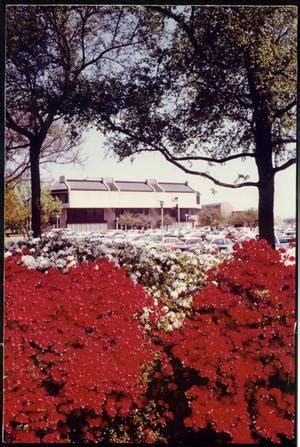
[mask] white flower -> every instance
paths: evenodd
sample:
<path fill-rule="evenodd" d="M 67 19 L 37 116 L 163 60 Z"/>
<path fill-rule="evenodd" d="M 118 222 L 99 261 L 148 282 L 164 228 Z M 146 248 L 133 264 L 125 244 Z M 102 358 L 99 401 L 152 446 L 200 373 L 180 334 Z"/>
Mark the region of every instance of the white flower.
<path fill-rule="evenodd" d="M 33 256 L 29 255 L 23 255 L 21 258 L 22 263 L 27 267 L 30 269 L 34 269 L 38 266 L 37 265 L 36 261 Z"/>
<path fill-rule="evenodd" d="M 175 290 L 174 290 L 170 292 L 170 296 L 174 299 L 176 300 L 178 297 L 178 292 Z"/>
<path fill-rule="evenodd" d="M 76 261 L 74 260 L 73 260 L 67 264 L 68 268 L 72 267 L 76 265 Z"/>

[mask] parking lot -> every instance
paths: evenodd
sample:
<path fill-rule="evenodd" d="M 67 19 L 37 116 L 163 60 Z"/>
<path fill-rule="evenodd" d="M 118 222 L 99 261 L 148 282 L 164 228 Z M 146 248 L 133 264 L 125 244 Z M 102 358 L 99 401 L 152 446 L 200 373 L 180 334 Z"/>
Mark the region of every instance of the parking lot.
<path fill-rule="evenodd" d="M 129 243 L 139 247 L 150 248 L 162 248 L 170 250 L 177 250 L 189 252 L 206 251 L 219 251 L 230 252 L 235 242 L 239 243 L 245 240 L 254 239 L 258 239 L 258 228 L 240 227 L 236 228 L 232 227 L 223 227 L 216 229 L 212 229 L 208 227 L 201 228 L 185 228 L 164 230 L 158 229 L 138 230 L 134 229 L 130 230 L 111 230 L 101 233 L 76 233 L 67 229 L 63 230 L 65 235 L 67 234 L 78 239 L 87 238 L 92 241 L 97 241 L 105 243 Z M 295 242 L 295 229 L 290 227 L 278 227 L 275 232 L 276 248 L 288 248 L 290 243 Z M 61 230 L 52 229 L 50 233 L 60 232 Z"/>

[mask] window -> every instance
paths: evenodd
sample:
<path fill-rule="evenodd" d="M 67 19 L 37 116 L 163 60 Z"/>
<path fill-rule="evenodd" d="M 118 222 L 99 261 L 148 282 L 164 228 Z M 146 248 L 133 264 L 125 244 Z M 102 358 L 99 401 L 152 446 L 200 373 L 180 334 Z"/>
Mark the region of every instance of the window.
<path fill-rule="evenodd" d="M 71 209 L 67 209 L 67 223 L 103 223 L 104 221 L 104 209 L 96 208 L 85 209 L 83 208 L 69 208 Z"/>

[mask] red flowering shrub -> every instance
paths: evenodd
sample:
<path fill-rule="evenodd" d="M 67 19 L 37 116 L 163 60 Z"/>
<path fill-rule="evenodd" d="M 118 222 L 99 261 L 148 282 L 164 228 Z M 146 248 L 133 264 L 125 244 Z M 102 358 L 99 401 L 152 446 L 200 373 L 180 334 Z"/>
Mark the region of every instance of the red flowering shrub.
<path fill-rule="evenodd" d="M 208 285 L 194 297 L 193 311 L 181 329 L 166 334 L 156 329 L 152 298 L 146 295 L 143 288 L 126 277 L 124 271 L 105 260 L 79 265 L 65 274 L 51 268 L 46 274 L 18 265 L 14 256 L 6 260 L 5 371 L 5 434 L 7 442 L 63 442 L 70 441 L 155 442 L 204 442 L 208 445 L 216 442 L 293 444 L 294 412 L 294 332 L 295 266 L 284 264 L 281 255 L 262 241 L 249 241 L 235 247 L 233 256 L 208 273 Z M 150 307 L 151 334 L 141 329 L 139 316 L 145 307 Z"/>
<path fill-rule="evenodd" d="M 11 257 L 6 260 L 5 293 L 5 436 L 6 442 L 60 442 L 84 440 L 96 441 L 112 420 L 125 419 L 132 409 L 139 408 L 148 381 L 142 380 L 146 365 L 153 360 L 153 346 L 141 327 L 137 316 L 144 306 L 152 305 L 152 299 L 145 294 L 144 289 L 127 278 L 124 271 L 105 260 L 79 265 L 65 274 L 50 268 L 47 274 L 28 269 L 16 263 L 16 257 Z"/>
<path fill-rule="evenodd" d="M 185 440 L 190 439 L 195 432 L 199 438 L 217 439 L 237 443 L 249 443 L 270 441 L 276 443 L 281 442 L 286 445 L 293 440 L 294 418 L 294 332 L 295 270 L 294 266 L 285 266 L 280 259 L 280 255 L 264 242 L 248 241 L 240 246 L 236 245 L 233 259 L 224 261 L 219 267 L 209 273 L 209 283 L 194 299 L 194 316 L 185 321 L 184 327 L 168 335 L 160 336 L 168 346 L 176 384 L 184 391 L 186 405 L 181 414 L 187 433 L 182 430 L 178 437 Z"/>

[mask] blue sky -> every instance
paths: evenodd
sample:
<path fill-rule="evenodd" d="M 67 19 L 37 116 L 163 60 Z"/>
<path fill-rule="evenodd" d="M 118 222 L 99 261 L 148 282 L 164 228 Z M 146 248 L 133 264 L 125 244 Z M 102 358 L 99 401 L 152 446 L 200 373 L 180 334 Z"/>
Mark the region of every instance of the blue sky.
<path fill-rule="evenodd" d="M 242 188 L 235 190 L 216 186 L 210 181 L 194 175 L 189 175 L 169 163 L 158 153 L 148 153 L 137 155 L 134 161 L 126 160 L 119 162 L 113 154 L 105 155 L 104 138 L 101 133 L 92 129 L 85 132 L 80 150 L 85 161 L 80 165 L 66 165 L 52 164 L 42 171 L 42 178 L 46 181 L 57 181 L 60 175 L 64 175 L 68 178 L 93 178 L 112 177 L 119 180 L 144 180 L 148 178 L 155 178 L 161 181 L 189 182 L 189 184 L 201 193 L 201 203 L 224 202 L 230 202 L 235 210 L 257 208 L 258 199 L 257 188 L 253 187 Z M 296 167 L 292 166 L 286 170 L 278 173 L 275 178 L 275 216 L 283 217 L 295 217 L 296 193 Z M 234 160 L 225 166 L 210 168 L 202 164 L 198 166 L 213 173 L 219 180 L 233 182 L 239 174 L 250 174 L 250 180 L 257 180 L 256 167 L 252 159 L 242 162 Z M 212 193 L 212 188 L 216 190 L 216 194 Z M 195 163 L 192 168 L 198 168 Z"/>

